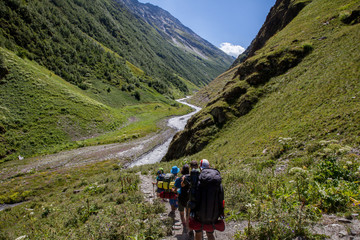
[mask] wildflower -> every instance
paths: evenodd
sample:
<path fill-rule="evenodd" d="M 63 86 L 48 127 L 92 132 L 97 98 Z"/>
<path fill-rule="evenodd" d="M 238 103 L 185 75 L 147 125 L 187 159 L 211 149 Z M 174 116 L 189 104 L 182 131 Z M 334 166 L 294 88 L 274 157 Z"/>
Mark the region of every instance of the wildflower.
<path fill-rule="evenodd" d="M 245 205 L 247 208 L 251 208 L 256 205 L 249 203 Z"/>
<path fill-rule="evenodd" d="M 22 235 L 24 236 L 21 236 L 15 239 L 16 240 L 23 240 L 27 238 L 27 235 Z"/>

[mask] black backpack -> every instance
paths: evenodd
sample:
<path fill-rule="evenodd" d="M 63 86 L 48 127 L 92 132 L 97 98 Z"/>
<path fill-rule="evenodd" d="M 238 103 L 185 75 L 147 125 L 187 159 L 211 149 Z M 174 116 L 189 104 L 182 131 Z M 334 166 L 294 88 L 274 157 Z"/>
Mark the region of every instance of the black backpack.
<path fill-rule="evenodd" d="M 183 187 L 182 185 L 180 193 L 178 197 L 179 204 L 180 202 L 182 206 L 186 207 L 188 203 L 190 195 L 190 185 L 187 181 L 187 179 L 188 175 L 183 175 L 184 177 L 184 182 L 185 186 Z"/>
<path fill-rule="evenodd" d="M 196 219 L 203 224 L 214 224 L 220 217 L 224 216 L 224 191 L 221 183 L 222 179 L 219 171 L 215 169 L 203 169 L 199 176 L 198 182 L 196 190 L 196 206 L 194 210 Z"/>
<path fill-rule="evenodd" d="M 191 174 L 186 175 L 185 180 L 185 184 L 189 186 L 189 190 L 188 191 L 189 195 L 188 208 L 193 212 L 193 214 L 196 206 L 196 192 L 200 171 L 196 170 L 193 170 L 189 173 Z"/>

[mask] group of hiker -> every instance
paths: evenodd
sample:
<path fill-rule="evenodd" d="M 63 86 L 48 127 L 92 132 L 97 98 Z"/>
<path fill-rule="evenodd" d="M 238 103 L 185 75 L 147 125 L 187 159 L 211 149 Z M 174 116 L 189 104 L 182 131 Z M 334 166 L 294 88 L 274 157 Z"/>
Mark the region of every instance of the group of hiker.
<path fill-rule="evenodd" d="M 210 162 L 206 159 L 202 159 L 198 165 L 198 161 L 191 161 L 190 166 L 186 163 L 181 169 L 174 165 L 170 172 L 165 174 L 163 168 L 158 169 L 156 180 L 153 184 L 157 186 L 157 196 L 165 201 L 168 199 L 171 207 L 170 217 L 175 217 L 175 211 L 178 209 L 183 227 L 183 232 L 189 235 L 191 238 L 195 236 L 195 240 L 200 240 L 204 231 L 206 232 L 208 240 L 214 240 L 214 230 L 225 231 L 225 225 L 223 220 L 224 216 L 224 193 L 221 181 L 221 176 L 219 171 L 210 167 Z"/>

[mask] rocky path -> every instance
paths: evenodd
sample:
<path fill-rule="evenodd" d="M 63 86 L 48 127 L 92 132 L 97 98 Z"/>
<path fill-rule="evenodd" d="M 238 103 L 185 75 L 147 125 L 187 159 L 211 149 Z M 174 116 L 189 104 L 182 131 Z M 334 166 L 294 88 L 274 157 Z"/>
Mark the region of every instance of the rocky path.
<path fill-rule="evenodd" d="M 344 218 L 333 215 L 323 215 L 323 218 L 316 224 L 312 226 L 311 231 L 318 234 L 323 234 L 328 235 L 330 240 L 360 240 L 360 222 L 358 219 L 356 214 L 354 214 L 353 219 L 349 220 Z M 215 238 L 218 240 L 226 240 L 233 239 L 236 232 L 244 230 L 247 225 L 247 221 L 241 221 L 237 222 L 231 221 L 226 223 L 226 228 L 224 232 L 215 231 Z M 178 210 L 176 213 L 174 222 L 172 235 L 162 240 L 188 240 L 190 239 L 187 234 L 183 233 L 183 230 Z M 141 190 L 144 194 L 146 199 L 151 202 L 152 202 L 155 196 L 152 183 L 153 179 L 150 175 L 140 175 L 141 181 Z M 171 210 L 168 202 L 165 203 L 166 209 L 166 213 L 161 217 L 166 217 Z M 203 239 L 207 239 L 205 233 Z M 297 240 L 301 238 L 296 238 Z"/>
<path fill-rule="evenodd" d="M 247 225 L 247 221 L 235 222 L 226 222 L 226 228 L 224 232 L 220 232 L 216 231 L 215 234 L 215 238 L 219 240 L 228 240 L 233 239 L 236 232 L 244 229 Z M 191 239 L 187 234 L 183 232 L 183 229 L 180 218 L 179 211 L 176 211 L 173 228 L 172 235 L 162 240 L 187 240 Z M 154 181 L 152 177 L 148 175 L 140 175 L 141 183 L 140 187 L 142 192 L 144 193 L 145 197 L 148 201 L 152 202 L 155 196 L 153 188 L 152 181 Z M 170 206 L 168 202 L 163 202 L 166 208 L 166 212 L 163 217 L 166 217 L 171 210 Z M 207 239 L 204 233 L 203 240 Z"/>

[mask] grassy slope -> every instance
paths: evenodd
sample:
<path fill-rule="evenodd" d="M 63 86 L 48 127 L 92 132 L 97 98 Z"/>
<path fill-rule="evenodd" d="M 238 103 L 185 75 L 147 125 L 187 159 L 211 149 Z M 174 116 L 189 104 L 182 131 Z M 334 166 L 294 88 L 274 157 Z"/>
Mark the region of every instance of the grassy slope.
<path fill-rule="evenodd" d="M 32 186 L 37 195 L 30 201 L 14 208 L 5 210 L 0 212 L 0 239 L 14 239 L 26 235 L 28 239 L 130 239 L 137 236 L 137 239 L 145 239 L 149 237 L 156 239 L 163 238 L 171 230 L 172 224 L 171 219 L 161 220 L 156 216 L 165 211 L 164 205 L 157 200 L 153 205 L 145 201 L 138 188 L 140 178 L 132 172 L 126 173 L 119 167 L 118 163 L 107 161 L 65 171 L 39 172 L 22 178 L 23 184 Z M 13 198 L 30 193 L 14 193 Z M 14 189 L 19 188 L 14 185 Z"/>
<path fill-rule="evenodd" d="M 327 1 L 325 5 L 322 1 L 314 1 L 282 31 L 269 40 L 265 47 L 258 52 L 258 57 L 274 48 L 285 48 L 295 39 L 308 42 L 314 47 L 313 52 L 308 56 L 296 67 L 290 70 L 285 74 L 272 79 L 264 88 L 265 95 L 249 114 L 236 120 L 230 125 L 226 127 L 221 137 L 230 142 L 234 141 L 234 145 L 242 146 L 234 151 L 231 147 L 223 151 L 229 156 L 233 155 L 239 157 L 250 156 L 265 148 L 267 144 L 272 144 L 280 137 L 293 137 L 302 141 L 325 139 L 337 139 L 351 144 L 356 148 L 360 142 L 358 125 L 360 118 L 358 112 L 360 100 L 359 96 L 360 88 L 359 82 L 360 70 L 359 62 L 360 56 L 359 50 L 360 44 L 357 40 L 360 32 L 359 25 L 348 26 L 341 23 L 339 18 L 331 19 L 330 24 L 324 25 L 327 21 L 341 12 L 340 8 L 349 1 L 335 2 Z M 238 134 L 236 140 L 225 132 L 232 134 L 235 129 Z M 259 148 L 254 149 L 252 142 L 256 141 Z M 323 40 L 318 40 L 323 37 L 327 38 Z M 238 153 L 239 148 L 242 153 Z M 250 149 L 245 151 L 240 149 Z"/>
<path fill-rule="evenodd" d="M 169 75 L 179 75 L 199 87 L 204 85 L 225 68 L 227 64 L 215 57 L 208 60 L 200 59 L 174 46 L 160 35 L 154 28 L 147 24 L 140 18 L 130 13 L 123 5 L 112 0 L 97 1 L 92 3 L 82 0 L 75 1 L 23 2 L 15 0 L 9 0 L 0 5 L 1 16 L 0 20 L 3 26 L 0 30 L 0 45 L 33 59 L 50 69 L 63 78 L 84 88 L 89 80 L 93 81 L 106 80 L 110 83 L 120 87 L 138 83 L 139 81 L 149 83 L 154 81 L 163 86 L 157 88 L 164 88 L 162 93 L 169 94 L 168 90 L 182 91 L 182 95 L 189 93 L 184 87 L 185 83 L 177 79 L 170 82 Z M 125 60 L 129 61 L 146 72 L 146 76 L 151 78 L 134 78 L 130 75 L 125 65 Z M 102 48 L 105 46 L 120 55 L 122 59 L 110 59 L 94 42 L 100 44 Z M 205 67 L 200 69 L 199 65 Z"/>
<path fill-rule="evenodd" d="M 360 43 L 358 39 L 360 32 L 360 25 L 347 25 L 341 22 L 341 15 L 347 15 L 359 5 L 359 1 L 318 1 L 314 0 L 284 29 L 271 38 L 263 48 L 259 50 L 254 58 L 259 58 L 274 50 L 287 48 L 295 40 L 312 46 L 313 50 L 301 63 L 284 74 L 273 78 L 263 87 L 263 94 L 259 101 L 249 113 L 227 124 L 207 147 L 197 154 L 181 159 L 186 161 L 208 158 L 214 166 L 222 170 L 225 181 L 227 200 L 231 217 L 236 218 L 244 214 L 257 214 L 267 225 L 272 218 L 278 218 L 290 223 L 293 227 L 298 223 L 291 223 L 291 218 L 295 219 L 300 216 L 294 214 L 287 220 L 285 211 L 292 212 L 286 205 L 278 203 L 286 199 L 291 206 L 298 206 L 297 194 L 301 195 L 310 211 L 337 212 L 360 212 L 359 207 L 353 207 L 350 197 L 360 200 L 359 176 L 360 122 L 360 86 L 359 82 L 360 70 Z M 298 189 L 294 183 L 299 183 L 298 175 L 291 174 L 292 167 L 300 167 L 304 169 L 305 182 L 300 182 L 307 190 Z M 323 175 L 336 180 L 332 183 L 324 183 L 319 180 L 319 175 Z M 358 176 L 350 182 L 342 181 L 345 177 L 354 175 Z M 331 156 L 337 158 L 333 169 L 330 163 Z M 257 210 L 246 207 L 250 203 L 255 204 Z M 208 96 L 220 90 L 211 89 Z M 336 171 L 350 170 L 342 175 Z M 224 82 L 213 85 L 224 86 Z M 272 200 L 273 206 L 268 205 Z M 275 229 L 274 225 L 270 231 Z"/>
<path fill-rule="evenodd" d="M 196 91 L 195 95 L 188 101 L 198 106 L 205 107 L 208 102 L 212 99 L 216 97 L 219 93 L 225 86 L 228 81 L 232 80 L 232 78 L 236 72 L 237 71 L 237 67 L 233 67 L 235 68 L 232 68 L 220 75 L 212 81 L 206 86 L 202 88 L 197 92 Z"/>
<path fill-rule="evenodd" d="M 123 141 L 127 139 L 140 136 L 157 130 L 156 121 L 169 115 L 185 113 L 185 108 L 172 107 L 168 104 L 175 104 L 159 94 L 152 89 L 144 87 L 139 90 L 141 97 L 140 101 L 136 100 L 130 93 L 100 82 L 95 83 L 97 92 L 90 90 L 84 91 L 65 81 L 51 72 L 33 62 L 21 59 L 9 51 L 1 49 L 1 53 L 5 56 L 5 65 L 9 72 L 2 80 L 0 92 L 1 100 L 1 124 L 6 129 L 6 133 L 2 134 L 3 139 L 0 152 L 3 156 L 8 152 L 16 151 L 16 155 L 29 156 L 36 154 L 58 151 L 64 148 Z M 135 122 L 125 127 L 130 117 L 136 118 Z M 97 136 L 97 138 L 84 141 L 74 141 L 92 137 Z"/>

